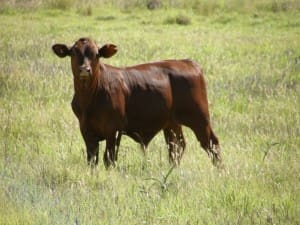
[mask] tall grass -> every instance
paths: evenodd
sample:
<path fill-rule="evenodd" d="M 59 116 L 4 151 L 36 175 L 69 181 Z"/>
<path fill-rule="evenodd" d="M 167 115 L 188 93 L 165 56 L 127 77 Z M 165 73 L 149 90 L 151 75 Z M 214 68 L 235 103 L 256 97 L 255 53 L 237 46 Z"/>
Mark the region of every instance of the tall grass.
<path fill-rule="evenodd" d="M 36 10 L 25 11 L 14 7 L 23 1 L 8 1 L 9 7 L 2 11 L 0 17 L 0 124 L 0 224 L 217 224 L 299 224 L 299 203 L 300 116 L 299 112 L 300 92 L 300 47 L 299 18 L 293 10 L 276 13 L 263 10 L 256 14 L 243 13 L 243 6 L 233 6 L 231 12 L 217 8 L 199 14 L 192 11 L 180 1 L 165 1 L 161 9 L 150 11 L 140 8 L 128 10 L 101 7 L 101 4 L 117 5 L 117 1 L 97 1 L 100 7 L 92 7 L 92 15 L 84 16 L 72 2 L 71 9 L 59 10 L 40 4 L 36 0 Z M 101 161 L 98 168 L 92 170 L 86 165 L 84 144 L 79 131 L 78 123 L 70 107 L 73 91 L 72 77 L 69 60 L 56 58 L 50 48 L 56 42 L 70 44 L 81 36 L 90 36 L 100 44 L 115 43 L 120 51 L 113 57 L 103 61 L 118 66 L 122 66 L 170 58 L 191 58 L 200 63 L 205 71 L 213 127 L 220 140 L 226 169 L 220 172 L 213 167 L 191 131 L 185 127 L 184 132 L 187 142 L 187 147 L 179 168 L 170 169 L 163 137 L 160 133 L 151 143 L 145 157 L 137 144 L 128 138 L 123 137 L 117 168 L 106 171 Z M 176 23 L 164 23 L 169 18 L 176 18 L 177 15 L 188 15 L 192 22 L 187 26 L 180 26 Z M 213 7 L 226 7 L 221 1 L 208 2 L 204 4 L 217 4 Z M 106 144 L 102 143 L 99 150 L 101 155 Z M 272 2 L 262 0 L 261 4 L 267 4 Z M 233 13 L 234 7 L 242 9 Z M 258 0 L 248 4 L 260 4 Z"/>

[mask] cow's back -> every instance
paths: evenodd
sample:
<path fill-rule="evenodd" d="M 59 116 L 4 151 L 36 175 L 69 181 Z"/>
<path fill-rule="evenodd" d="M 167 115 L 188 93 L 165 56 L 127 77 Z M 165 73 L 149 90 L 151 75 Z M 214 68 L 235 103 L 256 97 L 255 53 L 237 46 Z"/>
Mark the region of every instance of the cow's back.
<path fill-rule="evenodd" d="M 162 93 L 166 100 L 169 108 L 172 114 L 172 116 L 182 114 L 187 114 L 201 108 L 202 111 L 208 114 L 207 98 L 206 91 L 206 86 L 202 70 L 198 64 L 191 60 L 185 59 L 183 60 L 168 60 L 157 62 L 141 65 L 140 69 L 141 68 L 145 67 L 144 71 L 142 71 L 139 75 L 144 77 L 143 81 L 149 85 L 153 85 L 153 89 Z M 162 88 L 165 92 L 161 91 Z"/>
<path fill-rule="evenodd" d="M 191 126 L 189 124 L 200 122 L 193 118 L 198 118 L 209 119 L 208 106 L 207 96 L 206 91 L 206 86 L 202 70 L 198 64 L 190 60 L 183 60 L 179 63 L 174 65 L 173 69 L 169 71 L 168 76 L 169 76 L 170 84 L 172 91 L 172 96 L 173 100 L 172 111 L 174 115 L 176 120 L 185 125 Z"/>
<path fill-rule="evenodd" d="M 164 61 L 143 64 L 123 69 L 122 74 L 126 88 L 127 93 L 126 104 L 126 114 L 129 126 L 127 127 L 128 131 L 133 132 L 142 131 L 154 136 L 156 132 L 165 127 L 171 122 L 178 122 L 187 125 L 193 122 L 197 122 L 192 118 L 201 113 L 208 116 L 207 105 L 207 101 L 204 81 L 202 72 L 198 64 L 190 60 L 168 60 Z"/>
<path fill-rule="evenodd" d="M 169 119 L 172 106 L 172 92 L 169 79 L 164 72 L 161 66 L 157 65 L 157 63 L 150 63 L 148 64 L 143 64 L 132 67 L 128 67 L 124 69 L 122 74 L 126 88 L 126 109 L 127 125 L 126 129 L 127 133 L 134 133 L 144 137 L 148 137 L 149 140 L 160 130 L 164 127 Z"/>

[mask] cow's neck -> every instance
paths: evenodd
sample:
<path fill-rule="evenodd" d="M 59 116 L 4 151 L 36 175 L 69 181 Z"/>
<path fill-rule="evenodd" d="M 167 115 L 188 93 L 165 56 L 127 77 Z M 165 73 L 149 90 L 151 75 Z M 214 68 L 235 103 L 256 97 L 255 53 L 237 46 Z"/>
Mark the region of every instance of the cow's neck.
<path fill-rule="evenodd" d="M 81 80 L 77 78 L 74 78 L 74 83 L 75 97 L 78 104 L 81 109 L 82 110 L 86 110 L 92 104 L 93 96 L 97 93 L 99 81 L 99 73 L 93 74 L 90 78 Z"/>

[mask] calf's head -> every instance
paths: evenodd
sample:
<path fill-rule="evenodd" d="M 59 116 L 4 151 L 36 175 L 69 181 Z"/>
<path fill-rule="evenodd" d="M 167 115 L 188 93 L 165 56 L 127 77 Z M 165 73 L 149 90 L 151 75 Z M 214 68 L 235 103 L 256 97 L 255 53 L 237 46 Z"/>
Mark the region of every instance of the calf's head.
<path fill-rule="evenodd" d="M 81 38 L 77 41 L 70 47 L 64 44 L 55 44 L 51 47 L 56 55 L 62 58 L 69 56 L 71 57 L 71 61 L 72 71 L 75 78 L 83 79 L 87 79 L 95 74 L 99 68 L 99 58 L 101 57 L 108 58 L 114 55 L 117 51 L 116 45 L 110 44 L 106 44 L 99 48 L 94 41 L 88 38 Z"/>

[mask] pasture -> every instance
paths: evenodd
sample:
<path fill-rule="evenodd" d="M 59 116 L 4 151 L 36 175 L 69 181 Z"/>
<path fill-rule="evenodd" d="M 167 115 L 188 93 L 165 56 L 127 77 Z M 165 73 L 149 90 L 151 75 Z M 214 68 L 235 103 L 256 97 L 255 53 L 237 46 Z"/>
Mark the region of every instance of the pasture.
<path fill-rule="evenodd" d="M 6 225 L 27 224 L 152 224 L 176 224 L 181 225 L 210 224 L 300 224 L 300 15 L 300 4 L 296 1 L 243 1 L 231 0 L 223 4 L 212 1 L 190 0 L 184 5 L 177 1 L 165 1 L 158 9 L 149 10 L 144 6 L 133 1 L 113 1 L 109 3 L 93 1 L 81 5 L 80 1 L 57 0 L 33 1 L 14 1 L 0 2 L 0 215 L 0 224 Z M 86 164 L 85 146 L 79 131 L 78 122 L 70 107 L 73 94 L 73 81 L 69 59 L 57 59 L 50 47 L 55 43 L 72 43 L 80 37 L 89 36 L 99 44 L 112 43 L 118 46 L 118 53 L 110 59 L 102 59 L 104 63 L 120 66 L 124 66 L 165 59 L 190 58 L 200 63 L 205 72 L 212 125 L 220 141 L 225 169 L 220 171 L 214 167 L 190 130 L 184 129 L 187 145 L 180 167 L 174 169 L 169 165 L 166 146 L 161 132 L 154 138 L 144 156 L 138 144 L 123 135 L 117 167 L 106 171 L 102 159 L 96 169 L 89 168 Z M 103 142 L 100 146 L 101 159 L 105 145 Z"/>

